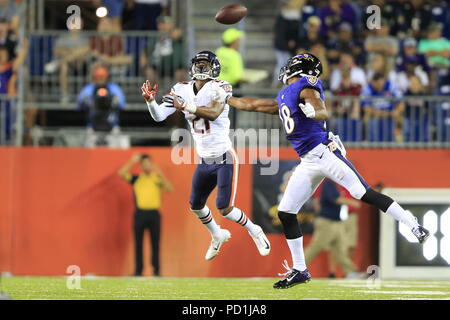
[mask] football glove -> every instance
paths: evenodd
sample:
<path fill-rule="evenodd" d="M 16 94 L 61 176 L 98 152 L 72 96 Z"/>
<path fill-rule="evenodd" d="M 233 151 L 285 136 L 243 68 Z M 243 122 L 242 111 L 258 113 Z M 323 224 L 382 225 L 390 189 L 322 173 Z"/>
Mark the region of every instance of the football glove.
<path fill-rule="evenodd" d="M 299 103 L 299 106 L 307 118 L 314 118 L 315 116 L 315 110 L 313 106 L 309 103 L 304 103 L 306 104 Z"/>
<path fill-rule="evenodd" d="M 188 111 L 186 112 L 192 113 L 192 114 L 196 112 L 197 108 L 194 104 L 190 104 L 183 98 L 182 97 L 172 93 L 168 95 L 165 95 L 163 98 L 164 105 L 167 107 L 173 107 L 179 110 Z"/>
<path fill-rule="evenodd" d="M 141 88 L 142 92 L 142 95 L 147 102 L 151 102 L 151 101 L 155 100 L 158 90 L 158 84 L 154 84 L 156 85 L 153 87 L 151 85 L 148 79 L 142 86 Z"/>
<path fill-rule="evenodd" d="M 173 95 L 169 94 L 168 95 L 164 95 L 162 99 L 162 103 L 163 102 L 165 107 L 174 108 L 174 104 L 173 99 L 174 99 Z"/>

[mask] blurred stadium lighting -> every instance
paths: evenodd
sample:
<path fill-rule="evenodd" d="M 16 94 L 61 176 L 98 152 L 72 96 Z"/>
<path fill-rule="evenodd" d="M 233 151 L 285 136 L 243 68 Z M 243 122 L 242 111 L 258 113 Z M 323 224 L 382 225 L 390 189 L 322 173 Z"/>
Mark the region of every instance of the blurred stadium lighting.
<path fill-rule="evenodd" d="M 107 16 L 108 12 L 107 8 L 102 6 L 98 8 L 97 7 L 96 13 L 97 17 L 102 18 Z"/>

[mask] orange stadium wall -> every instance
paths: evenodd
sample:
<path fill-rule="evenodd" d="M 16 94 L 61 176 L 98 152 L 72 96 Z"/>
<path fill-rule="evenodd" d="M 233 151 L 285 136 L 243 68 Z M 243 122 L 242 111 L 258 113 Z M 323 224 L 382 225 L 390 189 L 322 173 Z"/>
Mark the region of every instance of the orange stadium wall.
<path fill-rule="evenodd" d="M 65 275 L 68 265 L 78 265 L 83 275 L 88 274 L 110 276 L 129 275 L 133 273 L 133 250 L 132 229 L 133 203 L 131 187 L 117 176 L 117 171 L 135 151 L 148 152 L 173 183 L 176 191 L 165 195 L 162 209 L 161 271 L 164 276 L 185 277 L 221 276 L 240 277 L 274 276 L 281 271 L 281 262 L 289 257 L 288 248 L 282 235 L 269 235 L 273 248 L 269 257 L 260 257 L 251 239 L 242 227 L 220 217 L 218 211 L 213 212 L 219 224 L 231 231 L 233 236 L 216 259 L 208 263 L 203 258 L 211 237 L 187 207 L 194 165 L 175 165 L 170 160 L 171 148 L 157 148 L 135 148 L 128 150 L 53 148 L 0 148 L 0 271 L 21 275 Z M 349 157 L 369 184 L 381 182 L 390 187 L 450 188 L 450 150 L 380 150 L 354 149 L 347 152 Z M 359 211 L 360 223 L 359 238 L 355 261 L 361 271 L 369 265 L 378 263 L 378 212 L 366 205 Z M 236 204 L 250 215 L 252 207 L 252 165 L 241 165 Z M 313 276 L 320 277 L 327 275 L 326 253 L 316 258 L 310 266 Z M 280 159 L 297 159 L 292 149 L 280 149 Z M 148 252 L 144 255 L 146 264 L 145 275 L 151 275 Z M 215 208 L 215 193 L 208 203 L 211 208 Z M 146 248 L 149 252 L 149 239 L 145 238 Z M 305 245 L 310 241 L 310 237 L 305 237 Z"/>

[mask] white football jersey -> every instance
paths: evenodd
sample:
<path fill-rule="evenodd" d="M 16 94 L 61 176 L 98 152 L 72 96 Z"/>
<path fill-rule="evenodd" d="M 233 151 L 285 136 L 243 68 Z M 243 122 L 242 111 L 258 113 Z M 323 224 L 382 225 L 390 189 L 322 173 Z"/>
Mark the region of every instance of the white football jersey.
<path fill-rule="evenodd" d="M 199 156 L 203 158 L 211 158 L 220 156 L 226 152 L 233 146 L 229 136 L 230 122 L 228 115 L 230 106 L 226 104 L 223 111 L 216 120 L 212 121 L 206 120 L 183 110 L 185 117 L 189 124 L 194 141 L 196 150 Z M 199 107 L 209 105 L 212 100 L 212 85 L 220 85 L 226 92 L 232 92 L 232 87 L 228 82 L 219 80 L 211 80 L 206 83 L 196 95 L 194 93 L 194 87 L 195 81 L 183 82 L 178 83 L 172 88 L 172 92 L 180 96 L 188 102 Z"/>

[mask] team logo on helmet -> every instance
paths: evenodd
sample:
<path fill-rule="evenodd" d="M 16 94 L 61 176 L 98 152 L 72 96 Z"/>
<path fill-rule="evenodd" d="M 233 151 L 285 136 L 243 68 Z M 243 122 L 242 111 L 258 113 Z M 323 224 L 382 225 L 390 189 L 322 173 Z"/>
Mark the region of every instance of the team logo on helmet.
<path fill-rule="evenodd" d="M 221 66 L 219 61 L 216 55 L 210 51 L 201 51 L 194 56 L 191 60 L 191 64 L 189 72 L 190 77 L 195 80 L 217 79 L 220 73 Z M 202 61 L 207 62 L 206 64 L 197 64 Z"/>
<path fill-rule="evenodd" d="M 314 76 L 307 76 L 306 78 L 308 83 L 314 86 L 315 85 L 317 84 L 318 80 L 318 78 Z"/>
<path fill-rule="evenodd" d="M 299 76 L 303 77 L 306 76 L 310 76 L 316 78 L 314 85 L 317 81 L 317 79 L 322 73 L 322 66 L 320 60 L 312 54 L 308 54 L 300 54 L 293 57 L 288 60 L 285 66 L 281 68 L 279 76 L 279 80 L 286 84 L 289 79 L 295 76 Z M 314 83 L 314 79 L 310 80 Z"/>

